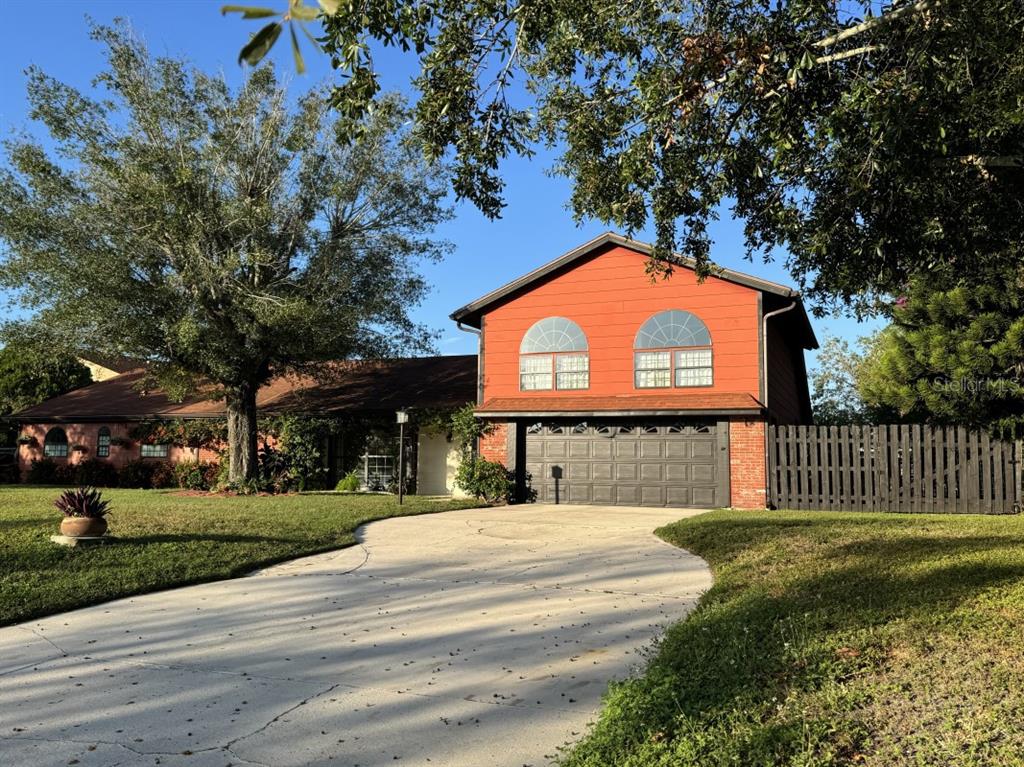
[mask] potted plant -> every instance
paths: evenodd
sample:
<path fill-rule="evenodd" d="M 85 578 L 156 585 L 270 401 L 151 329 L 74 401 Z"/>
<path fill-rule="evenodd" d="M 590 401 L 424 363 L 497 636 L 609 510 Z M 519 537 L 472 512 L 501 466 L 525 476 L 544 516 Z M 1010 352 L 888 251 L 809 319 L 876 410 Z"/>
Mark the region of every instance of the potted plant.
<path fill-rule="evenodd" d="M 67 490 L 55 501 L 55 507 L 63 513 L 64 517 L 60 526 L 61 533 L 69 538 L 98 537 L 105 535 L 108 526 L 105 517 L 109 510 L 109 501 L 103 500 L 99 491 L 91 487 L 81 487 Z"/>
<path fill-rule="evenodd" d="M 80 453 L 84 453 L 88 451 L 87 445 L 80 443 L 76 443 L 71 446 L 72 452 Z"/>
<path fill-rule="evenodd" d="M 36 443 L 36 437 L 29 435 L 20 435 L 17 439 L 17 444 L 19 445 L 34 446 Z"/>

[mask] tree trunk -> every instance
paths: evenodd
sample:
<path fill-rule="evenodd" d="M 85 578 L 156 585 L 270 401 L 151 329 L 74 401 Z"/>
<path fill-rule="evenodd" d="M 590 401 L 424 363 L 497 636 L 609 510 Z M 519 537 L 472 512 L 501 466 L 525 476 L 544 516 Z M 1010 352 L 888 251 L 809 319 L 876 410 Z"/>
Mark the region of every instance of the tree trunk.
<path fill-rule="evenodd" d="M 226 399 L 229 472 L 228 479 L 231 484 L 245 483 L 257 479 L 258 473 L 256 392 L 258 387 L 253 384 L 244 384 L 227 390 Z"/>

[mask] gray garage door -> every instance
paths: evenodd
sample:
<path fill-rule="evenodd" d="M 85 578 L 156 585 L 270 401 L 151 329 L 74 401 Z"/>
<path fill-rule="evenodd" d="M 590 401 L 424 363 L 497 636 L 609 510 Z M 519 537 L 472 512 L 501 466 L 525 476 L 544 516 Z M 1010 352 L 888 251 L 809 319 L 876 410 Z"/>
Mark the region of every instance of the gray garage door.
<path fill-rule="evenodd" d="M 727 422 L 687 421 L 663 422 L 651 420 L 626 422 L 606 421 L 549 421 L 531 424 L 525 427 L 526 470 L 540 502 L 668 507 L 715 507 L 728 505 L 728 481 Z"/>

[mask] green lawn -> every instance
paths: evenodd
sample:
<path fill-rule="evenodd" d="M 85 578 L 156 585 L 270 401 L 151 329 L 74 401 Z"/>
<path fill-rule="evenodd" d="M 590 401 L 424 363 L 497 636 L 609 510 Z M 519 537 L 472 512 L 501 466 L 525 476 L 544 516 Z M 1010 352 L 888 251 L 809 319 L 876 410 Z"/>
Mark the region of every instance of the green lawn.
<path fill-rule="evenodd" d="M 586 739 L 563 758 L 565 764 L 628 767 L 807 765 L 940 766 L 1024 765 L 1024 518 L 1004 517 L 718 511 L 659 529 L 663 539 L 699 554 L 710 563 L 717 581 L 690 618 L 673 626 L 641 678 L 612 687 L 606 709 Z"/>
<path fill-rule="evenodd" d="M 240 575 L 266 564 L 353 544 L 355 527 L 369 520 L 479 505 L 469 501 L 436 501 L 410 496 L 401 508 L 392 496 L 320 494 L 244 497 L 202 495 L 188 496 L 172 491 L 138 490 L 110 490 L 103 493 L 112 500 L 109 532 L 120 540 L 114 545 L 70 549 L 53 544 L 48 537 L 57 531 L 61 515 L 51 506 L 60 489 L 0 486 L 0 625 L 144 592 Z"/>

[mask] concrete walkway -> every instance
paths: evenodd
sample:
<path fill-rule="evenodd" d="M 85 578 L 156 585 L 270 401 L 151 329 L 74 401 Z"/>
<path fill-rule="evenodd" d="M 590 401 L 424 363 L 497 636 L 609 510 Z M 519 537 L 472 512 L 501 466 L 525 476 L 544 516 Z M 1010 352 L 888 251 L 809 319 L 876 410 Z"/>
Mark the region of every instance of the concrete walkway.
<path fill-rule="evenodd" d="M 232 765 L 433 765 L 477 767 L 546 765 L 563 743 L 577 739 L 593 719 L 608 681 L 634 672 L 662 626 L 683 617 L 712 582 L 704 561 L 658 540 L 650 531 L 696 511 L 534 505 L 454 512 L 373 522 L 362 530 L 360 546 L 286 563 L 248 577 L 122 600 L 0 630 L 0 765 L 149 765 L 205 767 Z"/>

